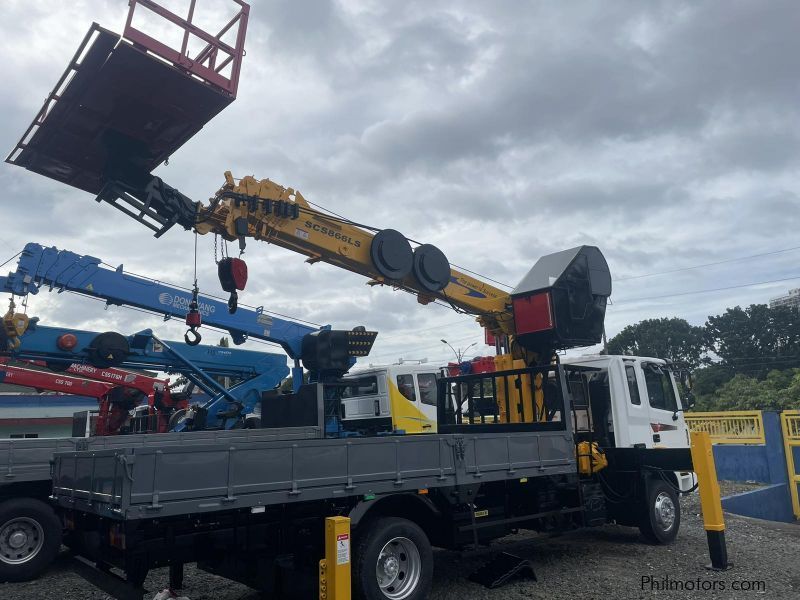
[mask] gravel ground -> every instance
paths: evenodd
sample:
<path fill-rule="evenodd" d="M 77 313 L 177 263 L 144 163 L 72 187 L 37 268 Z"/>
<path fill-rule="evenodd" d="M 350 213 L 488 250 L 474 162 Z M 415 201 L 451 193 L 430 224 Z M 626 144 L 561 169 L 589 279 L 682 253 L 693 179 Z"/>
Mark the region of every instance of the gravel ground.
<path fill-rule="evenodd" d="M 572 598 L 584 600 L 611 598 L 637 599 L 642 598 L 783 598 L 795 600 L 800 597 L 800 525 L 774 523 L 726 514 L 728 552 L 734 567 L 726 572 L 711 572 L 704 567 L 709 561 L 697 494 L 682 499 L 682 524 L 678 540 L 669 546 L 646 546 L 635 529 L 607 526 L 558 537 L 547 537 L 526 533 L 495 542 L 491 550 L 462 553 L 439 551 L 435 552 L 435 573 L 432 600 L 462 600 L 466 598 L 497 600 Z M 63 555 L 53 568 L 40 580 L 19 584 L 0 584 L 0 600 L 106 600 L 107 596 L 91 587 L 69 570 L 67 556 Z M 496 590 L 489 590 L 466 580 L 469 574 L 488 560 L 496 550 L 506 550 L 533 561 L 538 581 L 516 581 Z M 187 566 L 185 594 L 192 600 L 256 600 L 260 597 L 250 589 Z M 166 569 L 152 572 L 145 586 L 151 590 L 161 589 L 167 582 Z M 660 586 L 667 577 L 673 586 L 684 583 L 684 591 L 666 591 L 641 582 L 648 577 Z M 722 483 L 723 495 L 753 489 L 754 485 Z M 686 591 L 689 585 L 702 586 L 701 591 Z"/>

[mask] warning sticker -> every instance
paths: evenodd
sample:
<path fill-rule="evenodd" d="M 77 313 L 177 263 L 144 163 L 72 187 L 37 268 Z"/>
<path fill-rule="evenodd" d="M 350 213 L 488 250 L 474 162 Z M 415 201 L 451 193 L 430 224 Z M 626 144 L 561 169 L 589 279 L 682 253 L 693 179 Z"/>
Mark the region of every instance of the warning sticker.
<path fill-rule="evenodd" d="M 350 559 L 350 538 L 349 534 L 341 534 L 337 536 L 337 554 L 336 561 L 337 565 L 341 565 L 349 563 Z"/>

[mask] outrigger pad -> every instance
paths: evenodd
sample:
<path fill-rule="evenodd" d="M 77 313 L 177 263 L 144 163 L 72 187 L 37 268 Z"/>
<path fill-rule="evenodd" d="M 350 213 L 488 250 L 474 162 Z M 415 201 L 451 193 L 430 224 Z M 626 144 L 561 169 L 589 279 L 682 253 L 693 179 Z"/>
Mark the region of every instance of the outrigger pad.
<path fill-rule="evenodd" d="M 512 554 L 506 552 L 502 552 L 482 567 L 469 575 L 468 579 L 473 582 L 484 586 L 490 589 L 498 588 L 515 578 L 528 578 L 534 581 L 538 581 L 534 571 L 532 562 Z"/>
<path fill-rule="evenodd" d="M 147 182 L 151 171 L 172 154 L 233 100 L 233 96 L 157 58 L 110 31 L 94 23 L 62 78 L 29 129 L 6 160 L 11 163 L 97 195 L 107 180 L 112 179 L 136 186 Z"/>

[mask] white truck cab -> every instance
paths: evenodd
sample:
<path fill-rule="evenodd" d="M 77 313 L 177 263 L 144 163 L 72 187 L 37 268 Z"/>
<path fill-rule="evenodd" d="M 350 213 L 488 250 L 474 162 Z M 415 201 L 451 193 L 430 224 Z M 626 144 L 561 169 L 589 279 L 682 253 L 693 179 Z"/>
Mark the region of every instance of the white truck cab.
<path fill-rule="evenodd" d="M 591 398 L 591 419 L 602 444 L 610 447 L 683 448 L 690 446 L 689 432 L 684 419 L 681 400 L 673 371 L 666 361 L 657 358 L 611 355 L 584 355 L 584 356 L 562 358 L 562 364 L 581 366 L 599 370 L 586 372 L 587 387 Z M 693 473 L 675 473 L 681 491 L 688 491 L 694 484 Z M 572 386 L 573 397 L 576 405 L 581 403 L 581 392 Z"/>
<path fill-rule="evenodd" d="M 583 376 L 586 382 L 570 381 L 576 431 L 592 429 L 601 447 L 685 448 L 689 446 L 689 433 L 683 415 L 683 409 L 674 373 L 666 361 L 658 358 L 610 355 L 585 355 L 561 358 L 562 364 L 588 367 Z M 343 378 L 349 384 L 344 388 L 341 401 L 342 419 L 354 430 L 416 433 L 432 433 L 437 431 L 437 378 L 441 376 L 441 368 L 431 364 L 399 363 L 356 370 Z M 681 491 L 688 491 L 694 484 L 693 473 L 674 473 Z"/>

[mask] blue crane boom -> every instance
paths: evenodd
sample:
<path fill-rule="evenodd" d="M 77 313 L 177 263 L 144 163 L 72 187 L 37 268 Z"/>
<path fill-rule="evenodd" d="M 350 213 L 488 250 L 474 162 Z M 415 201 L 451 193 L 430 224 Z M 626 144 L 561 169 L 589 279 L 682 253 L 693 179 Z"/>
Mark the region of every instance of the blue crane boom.
<path fill-rule="evenodd" d="M 33 318 L 18 338 L 19 344 L 8 345 L 8 352 L 18 359 L 43 360 L 52 365 L 66 365 L 84 362 L 100 367 L 115 366 L 130 368 L 151 369 L 183 375 L 212 397 L 204 404 L 194 409 L 207 428 L 231 428 L 241 415 L 251 413 L 259 402 L 263 391 L 276 388 L 289 372 L 284 355 L 215 346 L 193 346 L 179 342 L 159 340 L 150 329 L 128 336 L 108 332 L 104 333 L 39 325 L 38 319 Z M 227 390 L 215 380 L 214 376 L 227 376 L 244 380 Z M 181 421 L 175 428 L 178 432 L 188 427 L 189 421 Z"/>
<path fill-rule="evenodd" d="M 126 273 L 121 265 L 115 269 L 104 266 L 102 259 L 29 242 L 20 254 L 16 271 L 9 274 L 4 285 L 5 290 L 17 295 L 37 294 L 40 287 L 47 286 L 52 289 L 71 291 L 105 300 L 108 304 L 130 306 L 162 314 L 167 318 L 175 317 L 184 318 L 189 310 L 192 292 L 151 279 Z M 304 336 L 319 330 L 318 328 L 273 316 L 264 311 L 263 307 L 252 309 L 241 307 L 233 315 L 228 312 L 228 302 L 200 294 L 197 300 L 204 324 L 229 332 L 234 344 L 240 345 L 250 337 L 279 344 L 292 359 L 299 359 L 302 354 L 302 340 Z"/>
<path fill-rule="evenodd" d="M 184 318 L 188 312 L 192 298 L 188 291 L 156 280 L 126 273 L 121 265 L 115 269 L 105 266 L 100 259 L 34 243 L 27 243 L 20 255 L 16 269 L 6 277 L 0 277 L 0 290 L 22 296 L 38 293 L 42 286 L 52 290 L 73 292 L 105 300 L 109 304 L 134 307 L 163 315 L 165 319 L 175 317 Z M 243 344 L 249 337 L 279 344 L 293 361 L 292 375 L 296 391 L 303 380 L 300 360 L 316 376 L 323 377 L 326 373 L 337 375 L 347 371 L 355 362 L 354 357 L 368 355 L 377 333 L 362 330 L 334 331 L 328 326 L 318 328 L 270 315 L 262 307 L 254 308 L 241 307 L 233 314 L 229 313 L 227 302 L 210 296 L 198 295 L 198 308 L 205 324 L 228 332 L 236 345 Z"/>

